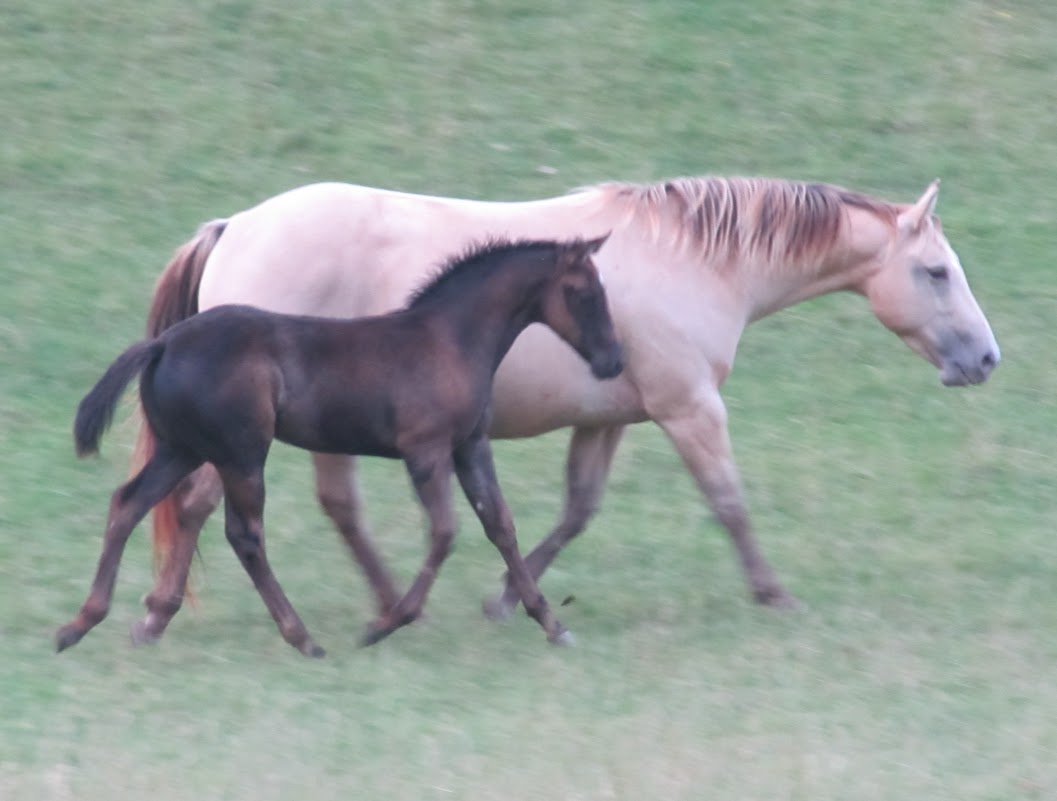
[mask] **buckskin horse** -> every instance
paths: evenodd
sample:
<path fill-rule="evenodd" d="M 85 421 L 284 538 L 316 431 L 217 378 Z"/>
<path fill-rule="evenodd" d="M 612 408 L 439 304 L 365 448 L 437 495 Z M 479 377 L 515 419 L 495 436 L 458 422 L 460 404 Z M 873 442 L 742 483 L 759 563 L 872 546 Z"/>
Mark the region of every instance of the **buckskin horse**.
<path fill-rule="evenodd" d="M 217 304 L 239 302 L 287 312 L 351 318 L 398 308 L 430 263 L 480 237 L 594 237 L 613 232 L 594 259 L 604 279 L 617 333 L 626 347 L 626 369 L 616 381 L 596 382 L 550 331 L 537 327 L 520 336 L 495 376 L 492 438 L 526 437 L 568 426 L 574 427 L 567 457 L 565 507 L 555 528 L 525 559 L 537 579 L 566 543 L 582 531 L 598 506 L 614 453 L 626 425 L 653 419 L 667 434 L 735 547 L 753 596 L 760 603 L 782 607 L 794 604 L 761 551 L 751 529 L 720 390 L 733 365 L 739 339 L 748 324 L 806 299 L 843 289 L 866 296 L 878 320 L 939 370 L 942 384 L 956 386 L 984 382 L 999 362 L 999 347 L 934 212 L 939 186 L 935 180 L 914 203 L 893 203 L 833 185 L 764 178 L 689 177 L 648 184 L 602 183 L 564 196 L 524 202 L 487 202 L 416 195 L 340 183 L 313 184 L 288 191 L 228 218 L 207 223 L 174 256 L 158 279 L 148 320 L 150 335 Z M 217 473 L 206 465 L 181 484 L 155 511 L 154 550 L 164 586 L 175 588 L 174 575 L 185 575 L 199 529 L 223 496 Z M 360 563 L 370 564 L 376 557 L 366 528 L 351 457 L 319 453 L 313 455 L 319 500 Z M 519 598 L 510 576 L 502 593 L 484 604 L 493 618 L 509 615 Z M 394 591 L 383 583 L 373 585 L 380 609 L 385 609 Z M 142 428 L 140 443 L 149 450 L 150 429 Z"/>

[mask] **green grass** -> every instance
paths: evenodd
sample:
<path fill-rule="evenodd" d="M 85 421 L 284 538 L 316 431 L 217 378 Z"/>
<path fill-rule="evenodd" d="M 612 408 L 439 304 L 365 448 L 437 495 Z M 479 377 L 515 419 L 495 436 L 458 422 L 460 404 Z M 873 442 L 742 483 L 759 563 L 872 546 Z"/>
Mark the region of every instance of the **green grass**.
<path fill-rule="evenodd" d="M 1052 244 L 1057 218 L 1057 8 L 1051 2 L 677 2 L 630 3 L 474 2 L 299 3 L 11 0 L 0 22 L 0 232 L 0 799 L 739 799 L 1036 799 L 1057 797 L 1057 549 L 1053 535 L 1055 403 Z M 129 543 L 111 616 L 69 654 L 53 655 L 51 634 L 82 602 L 98 553 L 108 494 L 124 475 L 134 429 L 116 426 L 99 460 L 75 461 L 69 434 L 74 405 L 118 351 L 141 333 L 152 283 L 170 254 L 199 224 L 301 183 L 331 178 L 422 192 L 502 199 L 544 197 L 590 182 L 715 172 L 829 180 L 889 198 L 912 200 L 935 175 L 944 178 L 939 210 L 1003 348 L 1004 362 L 987 386 L 964 392 L 942 390 L 933 371 L 875 323 L 860 298 L 832 297 L 804 304 L 749 329 L 726 391 L 734 440 L 762 546 L 805 611 L 775 616 L 750 604 L 731 550 L 663 437 L 649 425 L 631 430 L 619 451 L 603 512 L 543 581 L 551 600 L 577 595 L 562 616 L 579 637 L 577 649 L 553 650 L 523 616 L 503 628 L 483 621 L 477 606 L 500 572 L 499 558 L 463 508 L 465 528 L 430 601 L 428 620 L 367 651 L 355 647 L 371 608 L 364 586 L 315 504 L 306 457 L 280 447 L 269 466 L 269 541 L 276 572 L 329 658 L 309 662 L 283 643 L 213 520 L 203 537 L 199 608 L 183 610 L 158 648 L 132 650 L 126 634 L 152 581 L 145 531 Z M 526 544 L 545 533 L 560 507 L 565 434 L 497 445 L 500 474 Z M 370 463 L 363 471 L 372 527 L 405 583 L 423 555 L 422 521 L 398 464 Z"/>

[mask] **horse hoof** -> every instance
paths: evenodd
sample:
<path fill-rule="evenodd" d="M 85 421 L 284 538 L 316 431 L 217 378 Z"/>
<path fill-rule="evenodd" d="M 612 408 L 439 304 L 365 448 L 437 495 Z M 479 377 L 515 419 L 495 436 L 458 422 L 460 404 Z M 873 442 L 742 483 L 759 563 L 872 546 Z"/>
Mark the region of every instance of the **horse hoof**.
<path fill-rule="evenodd" d="M 322 647 L 310 640 L 302 645 L 299 650 L 306 656 L 317 659 L 325 657 L 326 653 Z"/>
<path fill-rule="evenodd" d="M 56 634 L 55 640 L 56 644 L 56 652 L 59 653 L 76 644 L 83 638 L 85 632 L 74 624 L 67 624 L 59 629 Z"/>
<path fill-rule="evenodd" d="M 564 630 L 558 634 L 548 638 L 550 643 L 557 646 L 566 647 L 570 647 L 575 646 L 575 638 L 569 630 Z"/>
<path fill-rule="evenodd" d="M 486 618 L 494 622 L 506 622 L 511 618 L 515 609 L 515 605 L 508 604 L 502 593 L 493 597 L 485 599 L 482 603 L 482 610 Z"/>
<path fill-rule="evenodd" d="M 130 628 L 130 636 L 131 642 L 134 647 L 138 647 L 155 644 L 158 640 L 159 636 L 152 633 L 148 628 L 145 621 L 135 621 Z"/>
<path fill-rule="evenodd" d="M 387 626 L 376 624 L 370 624 L 360 641 L 360 647 L 367 647 L 377 643 L 391 634 L 393 629 Z"/>
<path fill-rule="evenodd" d="M 795 611 L 803 608 L 803 605 L 794 597 L 779 587 L 756 590 L 754 593 L 754 599 L 759 604 L 777 610 Z"/>

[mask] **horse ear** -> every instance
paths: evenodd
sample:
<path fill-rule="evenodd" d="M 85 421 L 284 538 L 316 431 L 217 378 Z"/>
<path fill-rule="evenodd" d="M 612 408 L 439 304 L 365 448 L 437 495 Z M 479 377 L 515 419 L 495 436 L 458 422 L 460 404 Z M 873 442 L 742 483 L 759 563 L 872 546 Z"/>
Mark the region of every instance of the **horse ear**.
<path fill-rule="evenodd" d="M 611 235 L 612 231 L 608 231 L 602 236 L 590 241 L 585 242 L 586 250 L 586 254 L 593 254 L 598 252 Z"/>
<path fill-rule="evenodd" d="M 936 178 L 927 188 L 923 194 L 914 205 L 900 214 L 898 218 L 898 226 L 900 231 L 904 233 L 916 232 L 927 218 L 931 216 L 935 207 L 939 191 L 940 179 Z"/>
<path fill-rule="evenodd" d="M 597 252 L 609 237 L 611 232 L 608 232 L 604 235 L 592 240 L 585 240 L 577 239 L 563 245 L 562 270 L 570 268 L 582 263 L 584 259 Z"/>

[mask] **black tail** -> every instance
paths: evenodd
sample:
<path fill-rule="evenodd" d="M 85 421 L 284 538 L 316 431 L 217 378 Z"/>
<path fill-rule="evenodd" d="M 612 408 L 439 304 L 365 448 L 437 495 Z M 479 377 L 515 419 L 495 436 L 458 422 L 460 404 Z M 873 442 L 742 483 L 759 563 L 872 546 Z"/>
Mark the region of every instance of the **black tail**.
<path fill-rule="evenodd" d="M 160 356 L 165 347 L 161 339 L 142 341 L 130 347 L 112 363 L 94 387 L 80 402 L 74 424 L 75 449 L 79 457 L 97 452 L 100 438 L 111 422 L 115 408 L 124 390 L 131 380 Z"/>

